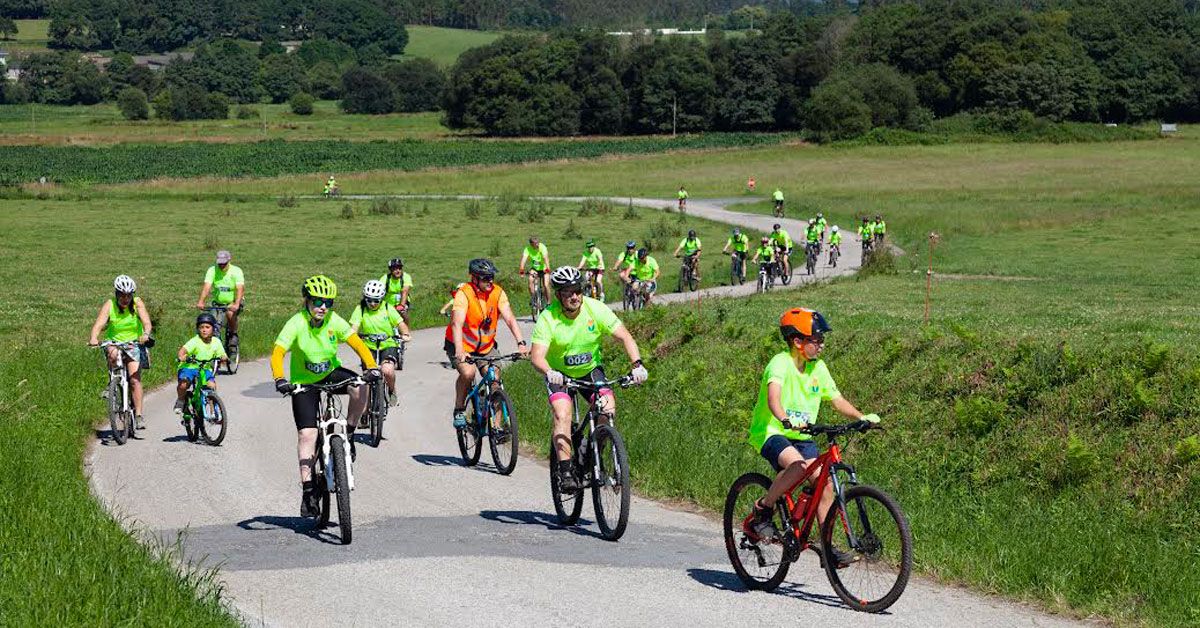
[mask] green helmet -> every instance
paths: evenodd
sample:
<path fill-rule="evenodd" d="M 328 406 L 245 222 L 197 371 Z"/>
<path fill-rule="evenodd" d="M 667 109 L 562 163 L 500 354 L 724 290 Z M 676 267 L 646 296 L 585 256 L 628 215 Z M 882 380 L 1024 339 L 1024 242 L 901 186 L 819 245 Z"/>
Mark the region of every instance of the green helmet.
<path fill-rule="evenodd" d="M 302 287 L 302 295 L 306 297 L 326 298 L 333 299 L 337 297 L 337 290 L 336 285 L 329 277 L 322 275 L 315 275 L 305 280 Z"/>

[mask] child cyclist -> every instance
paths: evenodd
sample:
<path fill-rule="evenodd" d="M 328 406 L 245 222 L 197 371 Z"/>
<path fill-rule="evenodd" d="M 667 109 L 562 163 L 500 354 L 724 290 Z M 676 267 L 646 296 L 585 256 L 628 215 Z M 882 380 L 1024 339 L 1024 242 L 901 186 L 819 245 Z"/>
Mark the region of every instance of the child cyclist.
<path fill-rule="evenodd" d="M 189 363 L 188 360 L 205 361 L 216 358 L 229 359 L 221 342 L 214 340 L 214 332 L 216 324 L 215 316 L 205 311 L 196 318 L 196 334 L 181 347 L 178 353 L 179 367 L 178 371 L 177 398 L 174 408 L 175 414 L 182 414 L 185 407 L 190 384 L 198 379 L 200 368 L 204 368 L 208 379 L 208 387 L 215 389 L 215 383 L 212 378 L 214 374 L 211 364 L 203 365 Z"/>
<path fill-rule="evenodd" d="M 753 411 L 748 440 L 773 467 L 777 475 L 766 495 L 755 504 L 754 532 L 768 538 L 779 534 L 773 523 L 773 511 L 777 500 L 789 489 L 801 481 L 820 453 L 812 435 L 800 430 L 806 425 L 816 421 L 822 401 L 829 401 L 837 412 L 851 419 L 877 422 L 881 419 L 875 414 L 865 415 L 841 395 L 825 363 L 818 357 L 823 349 L 825 334 L 832 330 L 819 312 L 804 308 L 793 308 L 783 313 L 780 319 L 780 330 L 788 349 L 771 358 L 762 376 L 757 402 Z M 817 513 L 819 521 L 823 521 L 833 501 L 832 485 L 826 485 Z M 854 555 L 837 550 L 839 567 L 854 561 Z M 785 427 L 785 420 L 797 429 Z"/>

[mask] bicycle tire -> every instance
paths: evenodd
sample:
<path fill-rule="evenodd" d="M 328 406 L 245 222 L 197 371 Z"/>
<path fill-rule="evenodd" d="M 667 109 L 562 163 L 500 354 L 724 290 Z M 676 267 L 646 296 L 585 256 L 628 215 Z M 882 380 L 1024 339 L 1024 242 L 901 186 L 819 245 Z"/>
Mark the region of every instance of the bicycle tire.
<path fill-rule="evenodd" d="M 498 473 L 502 475 L 508 475 L 512 473 L 517 463 L 519 447 L 519 437 L 517 417 L 513 409 L 511 400 L 505 391 L 501 389 L 494 392 L 490 397 L 491 403 L 488 435 L 489 445 L 494 465 Z M 495 422 L 498 415 L 502 426 L 498 429 L 491 427 Z"/>
<path fill-rule="evenodd" d="M 835 503 L 821 528 L 823 559 L 826 574 L 832 587 L 842 601 L 855 610 L 878 614 L 890 607 L 902 594 L 908 582 L 912 567 L 912 540 L 910 527 L 904 513 L 892 497 L 874 486 L 858 485 L 845 491 L 845 507 Z M 833 537 L 835 523 L 842 530 L 853 527 L 856 522 L 863 528 L 855 531 L 860 547 L 853 550 L 861 559 L 839 570 L 832 556 L 836 546 Z M 881 532 L 886 536 L 894 533 L 890 528 L 885 533 L 872 523 L 864 504 L 872 499 L 883 509 L 879 516 L 873 517 L 876 524 L 881 522 L 883 512 L 887 514 L 896 527 L 893 541 L 899 545 L 891 556 L 887 555 L 885 543 L 890 539 L 880 537 Z M 865 582 L 864 570 L 870 572 L 875 570 L 882 573 L 884 582 L 894 577 L 886 592 L 869 600 L 861 591 L 851 590 L 851 586 Z M 841 544 L 842 549 L 850 549 L 844 537 Z"/>
<path fill-rule="evenodd" d="M 369 418 L 370 434 L 370 445 L 375 448 L 379 447 L 383 438 L 383 425 L 387 410 L 386 387 L 382 380 L 374 382 L 371 393 L 371 409 Z"/>
<path fill-rule="evenodd" d="M 780 273 L 780 281 L 782 285 L 790 285 L 792 278 L 792 269 L 789 267 L 785 269 L 781 264 Z"/>
<path fill-rule="evenodd" d="M 562 493 L 559 489 L 559 485 L 557 469 L 559 460 L 556 446 L 551 444 L 550 487 L 558 522 L 564 526 L 571 526 L 577 523 L 581 515 L 583 504 L 583 489 L 579 488 L 568 495 Z"/>
<path fill-rule="evenodd" d="M 316 524 L 317 529 L 323 528 L 328 524 L 331 517 L 331 500 L 327 485 L 327 481 L 324 472 L 318 476 L 314 474 L 314 478 L 320 495 L 320 504 L 319 513 Z"/>
<path fill-rule="evenodd" d="M 468 424 L 462 428 L 456 428 L 457 443 L 465 466 L 475 466 L 481 457 L 482 449 L 482 440 L 478 424 L 474 397 L 468 397 L 467 404 L 465 411 Z"/>
<path fill-rule="evenodd" d="M 196 423 L 194 411 L 189 400 L 189 402 L 182 416 L 181 422 L 184 426 L 186 437 L 189 442 L 197 442 L 200 433 Z"/>
<path fill-rule="evenodd" d="M 599 456 L 599 464 L 602 476 L 593 478 L 592 495 L 596 519 L 604 539 L 611 541 L 619 540 L 626 530 L 629 514 L 631 489 L 630 485 L 628 455 L 622 438 L 616 429 L 608 425 L 598 426 L 593 438 L 595 456 Z M 611 471 L 605 468 L 607 452 L 612 456 L 607 460 L 612 466 Z M 610 520 L 613 505 L 617 506 L 616 519 Z M 606 492 L 613 498 L 612 503 L 606 503 Z"/>
<path fill-rule="evenodd" d="M 352 518 L 350 498 L 350 488 L 348 478 L 346 446 L 343 442 L 343 435 L 335 434 L 330 437 L 331 458 L 334 473 L 336 497 L 338 512 L 338 521 L 342 544 L 347 545 L 352 542 Z"/>
<path fill-rule="evenodd" d="M 228 357 L 226 367 L 227 374 L 232 375 L 237 373 L 240 363 L 240 351 L 236 346 L 231 348 L 227 348 L 226 352 Z"/>
<path fill-rule="evenodd" d="M 406 342 L 401 341 L 397 353 L 397 359 L 396 370 L 402 371 L 404 367 L 404 362 L 406 347 Z"/>
<path fill-rule="evenodd" d="M 202 409 L 205 413 L 196 418 L 199 433 L 203 436 L 206 443 L 212 446 L 219 446 L 226 436 L 228 424 L 228 415 L 222 399 L 214 392 L 209 392 L 205 395 L 206 403 L 211 407 Z M 213 421 L 208 418 L 213 415 L 219 417 L 220 421 Z M 216 412 L 211 415 L 210 411 Z"/>
<path fill-rule="evenodd" d="M 693 292 L 697 290 L 699 285 L 699 280 L 695 276 L 694 272 L 690 272 L 688 276 L 688 285 L 689 291 Z"/>
<path fill-rule="evenodd" d="M 760 473 L 746 473 L 735 480 L 727 495 L 723 511 L 723 521 L 724 539 L 728 557 L 738 577 L 749 590 L 771 591 L 778 587 L 787 575 L 791 562 L 787 557 L 787 552 L 782 542 L 761 543 L 750 541 L 752 547 L 743 547 L 743 541 L 748 540 L 741 524 L 749 514 L 754 502 L 769 490 L 772 481 Z M 755 560 L 750 566 L 754 569 L 754 573 L 749 570 L 741 552 L 748 549 L 747 557 Z M 770 548 L 771 560 L 763 556 L 763 548 Z M 777 508 L 774 517 L 777 527 L 781 523 Z"/>
<path fill-rule="evenodd" d="M 109 421 L 112 437 L 119 445 L 123 445 L 127 442 L 129 435 L 128 425 L 129 421 L 129 414 L 123 407 L 123 398 L 121 382 L 119 379 L 111 379 L 107 391 Z"/>

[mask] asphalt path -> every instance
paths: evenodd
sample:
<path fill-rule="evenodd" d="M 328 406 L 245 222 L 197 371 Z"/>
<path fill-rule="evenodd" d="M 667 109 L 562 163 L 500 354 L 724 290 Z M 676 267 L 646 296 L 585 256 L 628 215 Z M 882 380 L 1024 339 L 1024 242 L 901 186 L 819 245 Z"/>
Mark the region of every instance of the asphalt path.
<path fill-rule="evenodd" d="M 170 543 L 180 538 L 187 562 L 217 567 L 225 598 L 248 626 L 352 625 L 485 626 L 535 625 L 628 626 L 651 624 L 672 626 L 761 625 L 789 622 L 849 626 L 1047 626 L 1073 623 L 1005 600 L 914 577 L 901 599 L 885 614 L 872 616 L 847 609 L 835 596 L 811 551 L 793 565 L 786 582 L 773 593 L 746 592 L 727 562 L 719 519 L 634 497 L 625 537 L 615 544 L 599 538 L 588 499 L 580 525 L 566 529 L 555 522 L 545 461 L 524 455 L 508 478 L 492 472 L 486 451 L 478 468 L 462 467 L 449 417 L 454 373 L 445 365 L 441 329 L 417 330 L 397 382 L 403 398 L 386 423 L 385 441 L 377 451 L 360 442 L 353 499 L 354 543 L 341 546 L 335 525 L 319 531 L 300 517 L 294 429 L 289 401 L 275 392 L 266 360 L 243 363 L 238 374 L 217 379 L 232 420 L 223 446 L 210 447 L 187 442 L 172 409 L 173 386 L 146 394 L 147 429 L 126 446 L 114 446 L 103 429 L 85 464 L 96 497 L 137 535 Z M 690 200 L 689 214 L 768 231 L 775 218 L 724 211 L 729 201 Z M 859 265 L 858 244 L 848 237 L 839 269 L 821 267 L 815 278 L 797 277 L 792 286 L 854 271 Z M 668 301 L 750 293 L 749 286 L 712 288 L 689 295 L 663 295 Z M 635 204 L 659 208 L 674 201 L 632 199 Z M 792 235 L 803 233 L 799 221 L 784 221 Z M 518 407 L 518 415 L 549 410 Z M 358 365 L 347 352 L 342 359 L 351 367 Z M 707 251 L 718 252 L 722 243 L 708 243 Z"/>

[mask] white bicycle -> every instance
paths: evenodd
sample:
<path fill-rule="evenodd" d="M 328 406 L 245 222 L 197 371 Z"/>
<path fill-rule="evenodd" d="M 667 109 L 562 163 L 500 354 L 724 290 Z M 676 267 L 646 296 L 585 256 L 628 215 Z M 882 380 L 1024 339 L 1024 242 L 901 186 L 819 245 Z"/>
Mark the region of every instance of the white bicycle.
<path fill-rule="evenodd" d="M 321 493 L 317 527 L 322 528 L 329 522 L 331 514 L 331 495 L 336 495 L 340 531 L 342 543 L 349 545 L 352 541 L 352 523 L 350 494 L 354 487 L 354 478 L 350 440 L 351 436 L 342 403 L 334 391 L 343 389 L 345 385 L 356 386 L 368 383 L 357 377 L 348 381 L 297 385 L 290 394 L 297 395 L 311 388 L 321 391 L 318 409 L 318 432 L 314 473 L 318 477 L 323 477 L 325 482 L 315 482 Z"/>

